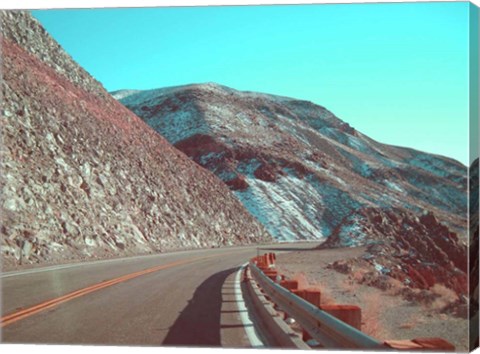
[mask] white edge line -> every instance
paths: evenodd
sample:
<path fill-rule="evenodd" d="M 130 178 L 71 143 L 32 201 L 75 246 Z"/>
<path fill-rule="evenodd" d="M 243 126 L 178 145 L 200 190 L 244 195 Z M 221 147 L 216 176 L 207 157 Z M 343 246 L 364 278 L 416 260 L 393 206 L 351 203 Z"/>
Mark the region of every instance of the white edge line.
<path fill-rule="evenodd" d="M 237 272 L 235 278 L 235 296 L 237 305 L 239 312 L 240 318 L 243 325 L 248 339 L 252 348 L 265 348 L 267 347 L 263 341 L 260 338 L 255 330 L 255 327 L 248 314 L 248 310 L 244 301 L 240 284 L 241 284 L 241 276 L 242 272 L 245 268 L 248 263 L 249 262 L 245 262 L 240 268 Z"/>

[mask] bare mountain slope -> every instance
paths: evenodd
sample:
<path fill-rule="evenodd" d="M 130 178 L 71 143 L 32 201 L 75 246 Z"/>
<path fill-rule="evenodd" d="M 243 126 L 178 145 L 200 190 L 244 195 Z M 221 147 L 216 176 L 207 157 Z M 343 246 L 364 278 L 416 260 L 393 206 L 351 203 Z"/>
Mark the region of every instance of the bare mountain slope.
<path fill-rule="evenodd" d="M 113 98 L 90 76 L 69 57 L 30 14 L 23 12 L 1 12 L 2 38 L 3 105 L 1 118 L 3 141 L 1 145 L 2 165 L 2 256 L 6 269 L 21 263 L 55 262 L 64 260 L 155 252 L 174 248 L 205 247 L 258 242 L 270 237 L 262 225 L 250 215 L 224 184 L 213 174 L 194 163 Z"/>
<path fill-rule="evenodd" d="M 193 160 L 212 171 L 224 181 L 257 219 L 261 221 L 274 237 L 280 240 L 309 239 L 321 239 L 335 234 L 342 245 L 363 244 L 362 237 L 355 234 L 356 230 L 351 228 L 338 229 L 343 220 L 363 208 L 398 209 L 420 215 L 426 211 L 432 211 L 439 220 L 464 236 L 466 225 L 467 201 L 467 168 L 460 163 L 450 159 L 413 150 L 378 143 L 353 128 L 323 107 L 307 101 L 252 92 L 242 92 L 215 84 L 200 84 L 145 91 L 126 90 L 114 92 L 114 96 Z"/>
<path fill-rule="evenodd" d="M 364 274 L 358 281 L 385 288 L 396 280 L 418 292 L 440 284 L 454 291 L 459 297 L 459 307 L 464 308 L 464 296 L 467 292 L 467 167 L 454 160 L 405 148 L 390 146 L 376 142 L 342 121 L 324 107 L 306 101 L 252 92 L 242 92 L 214 84 L 203 84 L 146 91 L 118 91 L 114 96 L 195 161 L 215 173 L 230 187 L 253 215 L 279 240 L 312 239 L 326 239 L 321 248 L 367 245 L 365 254 L 357 259 L 331 265 L 335 269 L 352 274 Z"/>

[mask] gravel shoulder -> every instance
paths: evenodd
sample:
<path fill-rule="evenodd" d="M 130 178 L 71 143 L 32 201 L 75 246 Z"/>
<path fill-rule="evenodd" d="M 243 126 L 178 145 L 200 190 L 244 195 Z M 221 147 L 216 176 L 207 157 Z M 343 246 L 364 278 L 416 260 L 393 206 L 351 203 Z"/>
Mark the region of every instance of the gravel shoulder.
<path fill-rule="evenodd" d="M 399 295 L 354 282 L 349 276 L 327 268 L 328 263 L 340 260 L 345 260 L 362 256 L 365 251 L 365 247 L 318 250 L 302 250 L 277 254 L 277 266 L 281 273 L 287 276 L 320 288 L 322 292 L 322 303 L 354 304 L 362 307 L 362 331 L 380 340 L 393 339 L 411 339 L 421 337 L 440 337 L 454 344 L 457 351 L 464 352 L 468 351 L 468 320 L 441 313 L 434 307 L 428 307 L 402 299 Z"/>

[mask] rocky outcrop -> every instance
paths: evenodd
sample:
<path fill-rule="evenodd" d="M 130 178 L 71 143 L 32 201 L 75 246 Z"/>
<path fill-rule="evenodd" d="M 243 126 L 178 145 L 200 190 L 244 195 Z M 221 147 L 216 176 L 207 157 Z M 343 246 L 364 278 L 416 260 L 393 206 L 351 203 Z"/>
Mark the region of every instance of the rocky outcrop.
<path fill-rule="evenodd" d="M 390 146 L 376 142 L 341 120 L 325 108 L 308 101 L 259 93 L 238 91 L 224 86 L 210 83 L 143 91 L 121 91 L 113 93 L 116 98 L 196 162 L 214 173 L 223 180 L 256 218 L 261 221 L 274 237 L 281 240 L 316 239 L 328 238 L 347 216 L 362 208 L 396 209 L 420 215 L 426 210 L 433 212 L 435 217 L 465 240 L 467 224 L 467 168 L 454 160 L 405 148 Z M 348 246 L 350 241 L 343 239 Z"/>
<path fill-rule="evenodd" d="M 429 289 L 439 283 L 454 291 L 460 296 L 467 296 L 467 274 L 468 264 L 466 243 L 460 240 L 457 234 L 441 223 L 432 213 L 428 212 L 418 216 L 411 212 L 396 209 L 386 210 L 375 208 L 365 208 L 357 211 L 346 217 L 324 244 L 319 247 L 324 248 L 342 247 L 347 241 L 354 245 L 367 245 L 367 254 L 346 264 L 336 264 L 331 266 L 336 270 L 348 273 L 354 273 L 353 268 L 370 269 L 369 275 L 360 281 L 367 281 L 372 284 L 386 284 L 385 279 L 389 277 L 398 280 L 410 288 Z"/>
<path fill-rule="evenodd" d="M 260 242 L 271 238 L 263 226 L 249 214 L 220 179 L 192 161 L 110 96 L 97 81 L 76 64 L 27 12 L 3 11 L 1 15 L 2 35 L 2 88 L 3 92 L 1 162 L 2 213 L 1 217 L 2 255 L 5 269 L 11 269 L 20 263 L 31 264 L 158 252 L 171 249 L 219 246 Z"/>

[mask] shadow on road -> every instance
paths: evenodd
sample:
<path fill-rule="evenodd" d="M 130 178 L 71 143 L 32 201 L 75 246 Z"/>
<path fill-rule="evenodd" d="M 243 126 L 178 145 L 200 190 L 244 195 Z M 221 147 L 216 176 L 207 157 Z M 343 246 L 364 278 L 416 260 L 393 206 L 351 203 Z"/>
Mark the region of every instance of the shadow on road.
<path fill-rule="evenodd" d="M 239 268 L 232 268 L 227 270 L 217 273 L 206 279 L 196 290 L 192 298 L 177 319 L 169 331 L 163 342 L 163 345 L 170 346 L 221 346 L 221 338 L 220 334 L 221 326 L 222 287 L 227 277 Z"/>

